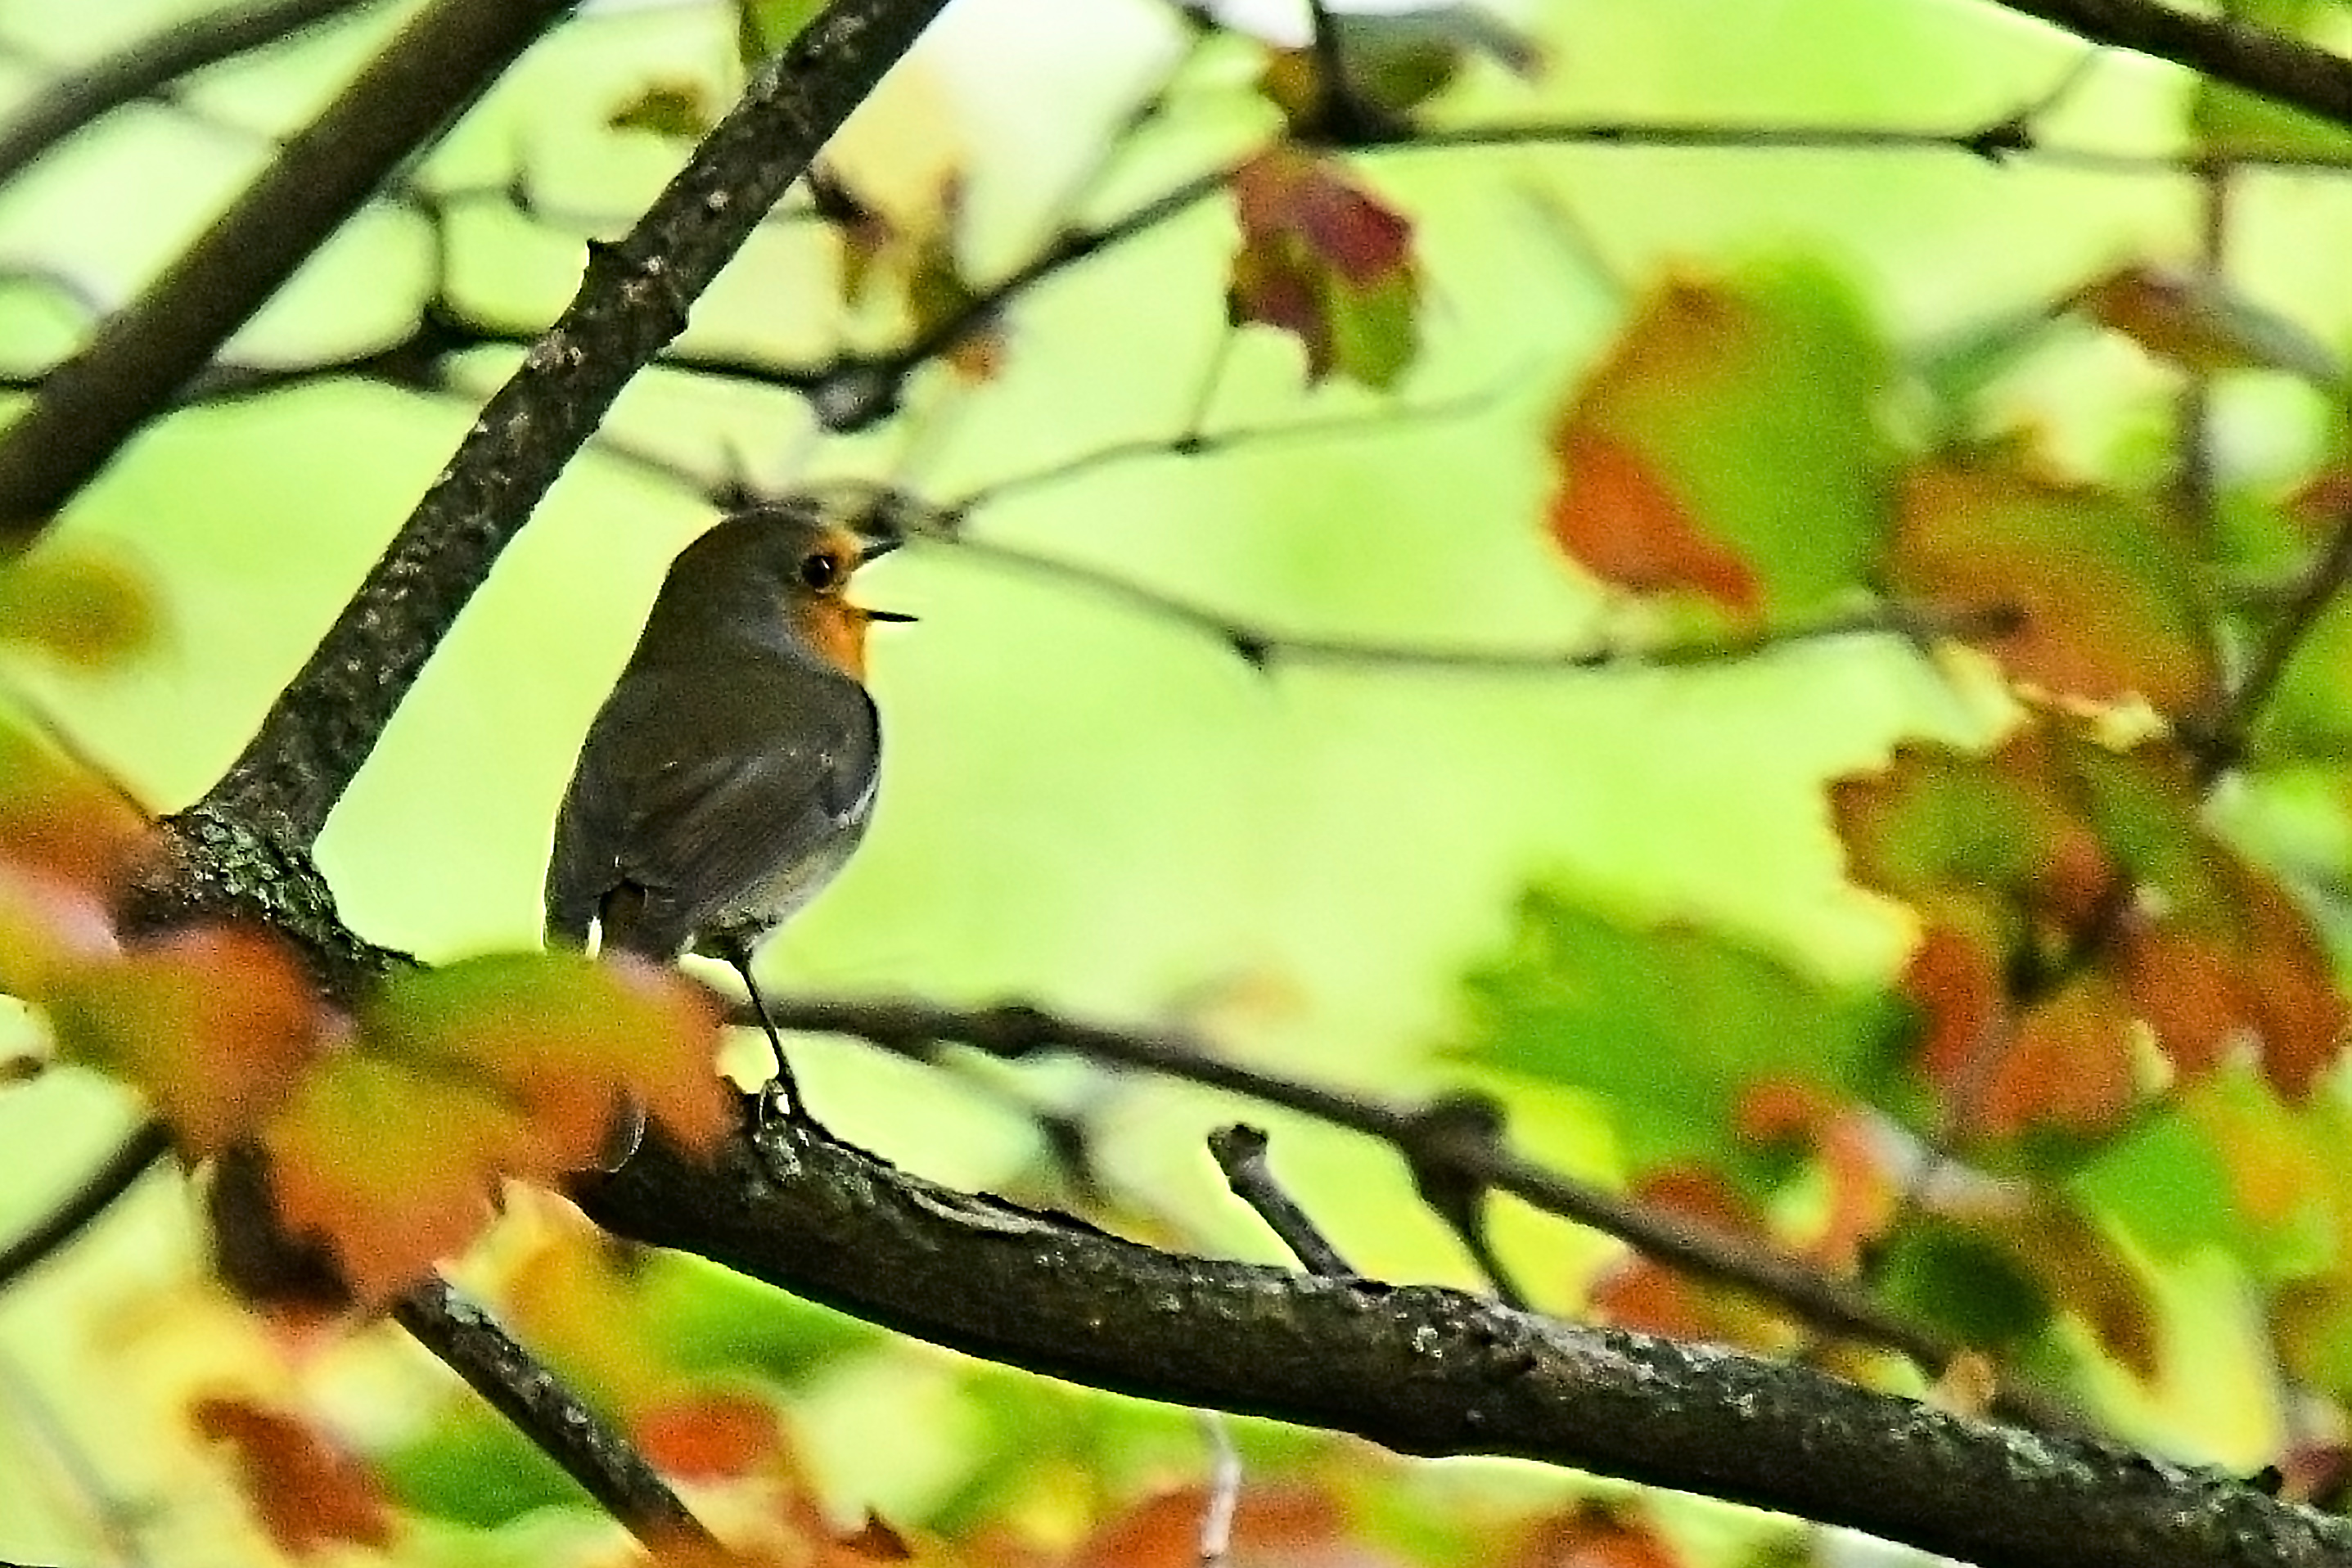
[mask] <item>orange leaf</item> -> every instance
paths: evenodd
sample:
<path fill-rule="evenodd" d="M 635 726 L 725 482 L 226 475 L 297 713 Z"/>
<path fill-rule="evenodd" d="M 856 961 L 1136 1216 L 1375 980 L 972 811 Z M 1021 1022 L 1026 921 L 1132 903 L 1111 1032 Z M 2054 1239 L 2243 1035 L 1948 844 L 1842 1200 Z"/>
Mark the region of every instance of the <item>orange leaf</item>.
<path fill-rule="evenodd" d="M 110 895 L 153 844 L 153 826 L 145 814 L 113 784 L 60 753 L 52 746 L 14 725 L 0 721 L 0 861 L 45 875 L 93 894 Z"/>
<path fill-rule="evenodd" d="M 1547 512 L 1554 540 L 1602 579 L 1640 591 L 1692 590 L 1738 616 L 1752 617 L 1768 609 L 1810 609 L 1858 593 L 1874 582 L 1891 523 L 1890 446 L 1884 425 L 1892 360 L 1849 288 L 1815 268 L 1763 268 L 1725 282 L 1673 281 L 1642 302 L 1613 347 L 1566 399 L 1548 434 L 1560 481 Z"/>
<path fill-rule="evenodd" d="M 1920 464 L 1905 481 L 1889 577 L 1905 595 L 1960 606 L 2009 605 L 2021 613 L 2013 629 L 1990 637 L 1989 645 L 2014 678 L 2050 693 L 2108 704 L 2137 695 L 2168 714 L 2194 710 L 2217 694 L 2221 672 L 2194 579 L 2194 557 L 2177 524 L 2129 497 L 2055 479 L 1998 454 Z"/>
<path fill-rule="evenodd" d="M 1349 1541 L 1347 1517 L 1338 1500 L 1326 1489 L 1298 1482 L 1272 1481 L 1243 1488 L 1231 1529 L 1235 1559 L 1278 1562 L 1307 1568 L 1378 1563 L 1363 1547 Z M 1207 1506 L 1206 1493 L 1195 1488 L 1158 1494 L 1103 1524 L 1071 1554 L 1064 1568 L 1195 1568 L 1200 1561 L 1200 1529 Z"/>
<path fill-rule="evenodd" d="M 2008 1022 L 2000 958 L 1980 941 L 1950 925 L 1940 924 L 1927 929 L 1899 982 L 1902 992 L 1921 1006 L 1927 1020 L 1927 1031 L 1917 1048 L 1921 1068 L 1933 1080 L 1943 1082 L 1961 1076 L 1983 1053 L 1998 1047 L 2000 1031 Z"/>
<path fill-rule="evenodd" d="M 703 1393 L 670 1400 L 634 1413 L 629 1426 L 640 1447 L 656 1468 L 689 1481 L 724 1479 L 755 1474 L 785 1453 L 783 1431 L 775 1409 L 762 1400 L 741 1393 Z"/>
<path fill-rule="evenodd" d="M 381 1549 L 393 1544 L 394 1520 L 387 1493 L 373 1473 L 307 1421 L 239 1398 L 215 1396 L 198 1399 L 190 1413 L 197 1433 L 230 1448 L 241 1475 L 243 1493 L 274 1542 L 289 1554 L 308 1555 L 347 1542 Z"/>
<path fill-rule="evenodd" d="M 716 998 L 679 973 L 617 956 L 602 963 L 577 952 L 488 954 L 392 980 L 371 1000 L 359 1017 L 362 1047 L 387 1059 L 409 1064 L 425 1076 L 476 1087 L 527 1118 L 544 1155 L 514 1173 L 532 1177 L 585 1167 L 604 1147 L 617 1105 L 632 1098 L 688 1147 L 707 1152 L 737 1124 L 738 1111 L 713 1068 L 719 1019 Z"/>
<path fill-rule="evenodd" d="M 44 999 L 63 1056 L 121 1076 L 141 1089 L 190 1153 L 210 1155 L 253 1131 L 283 1102 L 327 1045 L 327 1018 L 309 980 L 283 942 L 267 934 L 238 927 L 186 928 L 117 960 L 88 963 L 58 978 Z"/>
<path fill-rule="evenodd" d="M 263 1132 L 273 1191 L 285 1228 L 294 1236 L 318 1240 L 333 1251 L 354 1294 L 367 1304 L 381 1304 L 446 1257 L 463 1251 L 488 1220 L 490 1197 L 502 1173 L 550 1174 L 575 1167 L 553 1157 L 520 1108 L 496 1100 L 477 1089 L 354 1052 L 345 1051 L 310 1073 L 292 1100 Z"/>
<path fill-rule="evenodd" d="M 1685 1568 L 1686 1560 L 1646 1517 L 1646 1510 L 1635 1506 L 1584 1500 L 1538 1521 L 1516 1552 L 1504 1560 L 1504 1568 Z"/>
<path fill-rule="evenodd" d="M 1639 1254 L 1630 1254 L 1595 1280 L 1589 1298 L 1594 1312 L 1605 1321 L 1637 1331 L 1680 1340 L 1713 1342 L 1769 1351 L 1785 1348 L 1790 1338 L 1789 1328 L 1746 1299 L 1665 1268 Z M 1728 1237 L 1767 1238 L 1770 1233 L 1762 1214 L 1714 1173 L 1685 1164 L 1654 1171 L 1635 1186 L 1634 1194 L 1646 1205 L 1685 1216 Z"/>
<path fill-rule="evenodd" d="M 2104 974 L 2092 971 L 2014 1019 L 2005 1039 L 1994 1038 L 1999 1059 L 1990 1066 L 1969 1060 L 1938 1076 L 1961 1131 L 1978 1136 L 2009 1137 L 2032 1127 L 2063 1127 L 2093 1133 L 2109 1130 L 2132 1104 L 2140 1087 L 2133 1052 L 2131 1012 L 2116 984 Z"/>
<path fill-rule="evenodd" d="M 1664 483 L 1630 447 L 1603 434 L 1572 429 L 1559 440 L 1562 482 L 1549 502 L 1548 523 L 1553 540 L 1573 559 L 1603 580 L 1635 592 L 1697 591 L 1741 615 L 1752 616 L 1760 609 L 1760 585 L 1753 570 L 1735 552 L 1702 531 Z"/>

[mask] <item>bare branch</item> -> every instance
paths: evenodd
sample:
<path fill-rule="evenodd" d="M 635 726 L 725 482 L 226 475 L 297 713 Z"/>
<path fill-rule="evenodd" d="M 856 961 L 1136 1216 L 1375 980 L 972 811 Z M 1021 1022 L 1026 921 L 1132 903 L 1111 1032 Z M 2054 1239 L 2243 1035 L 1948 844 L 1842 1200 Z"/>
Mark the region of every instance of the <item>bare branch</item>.
<path fill-rule="evenodd" d="M 617 1173 L 583 1179 L 574 1195 L 593 1219 L 623 1237 L 688 1252 L 869 1321 L 987 1359 L 1121 1393 L 1352 1433 L 1408 1454 L 1503 1454 L 1727 1499 L 1868 1531 L 1990 1568 L 2046 1568 L 2095 1562 L 2106 1568 L 2319 1568 L 2352 1555 L 2352 1523 L 2279 1501 L 2227 1476 L 2181 1468 L 2086 1438 L 2018 1432 L 1948 1414 L 1797 1367 L 1627 1332 L 1580 1330 L 1439 1288 L 1339 1279 L 1164 1253 L 999 1200 L 943 1188 L 781 1122 L 728 1143 L 706 1168 L 655 1138 Z"/>
<path fill-rule="evenodd" d="M 432 139 L 547 26 L 570 11 L 569 0 L 436 0 L 382 51 L 139 300 L 110 319 L 83 349 L 47 377 L 29 406 L 0 436 L 0 544 L 23 545 L 205 366 L 221 346 L 357 208 L 398 163 Z"/>
<path fill-rule="evenodd" d="M 1258 1215 L 1310 1274 L 1334 1279 L 1360 1278 L 1273 1174 L 1267 1159 L 1269 1136 L 1260 1128 L 1235 1122 L 1211 1132 L 1207 1143 L 1231 1190 Z"/>
<path fill-rule="evenodd" d="M 25 104 L 0 132 L 0 184 L 6 184 L 63 141 L 123 106 L 152 95 L 171 82 L 235 57 L 267 49 L 344 13 L 379 3 L 375 0 L 257 0 L 207 13 L 142 37 L 133 43 L 49 84 Z"/>
<path fill-rule="evenodd" d="M 624 240 L 593 247 L 576 298 L 496 395 L 308 663 L 274 704 L 257 735 L 206 800 L 253 820 L 276 820 L 301 843 L 313 839 L 437 643 L 565 464 L 587 441 L 627 380 L 683 330 L 690 305 L 947 0 L 835 0 L 768 64 Z"/>
<path fill-rule="evenodd" d="M 2090 41 L 2168 60 L 2207 77 L 2352 127 L 2352 61 L 2286 34 L 2224 15 L 2192 14 L 2155 0 L 1994 0 L 1995 4 L 2049 23 Z"/>
<path fill-rule="evenodd" d="M 403 1296 L 392 1310 L 395 1321 L 556 1462 L 602 1506 L 648 1546 L 671 1546 L 690 1542 L 716 1549 L 718 1543 L 625 1437 L 612 1428 L 505 1331 L 490 1315 L 435 1275 Z"/>
<path fill-rule="evenodd" d="M 920 1059 L 937 1044 L 955 1041 L 1009 1060 L 1057 1053 L 1211 1087 L 1380 1140 L 1398 1151 L 1419 1182 L 1450 1179 L 1511 1194 L 1537 1208 L 1610 1235 L 1665 1265 L 1747 1291 L 1824 1331 L 1897 1351 L 1937 1373 L 1960 1348 L 1802 1260 L 1703 1226 L 1687 1218 L 1573 1180 L 1512 1152 L 1500 1135 L 1465 1138 L 1461 1119 L 1442 1101 L 1434 1108 L 1393 1103 L 1267 1072 L 1214 1057 L 1188 1035 L 1121 1030 L 1082 1022 L 1022 1004 L 964 1011 L 913 1001 L 770 998 L 771 1012 L 782 1029 L 848 1035 Z M 2002 1407 L 2048 1428 L 2076 1424 L 2024 1390 L 2004 1388 Z"/>

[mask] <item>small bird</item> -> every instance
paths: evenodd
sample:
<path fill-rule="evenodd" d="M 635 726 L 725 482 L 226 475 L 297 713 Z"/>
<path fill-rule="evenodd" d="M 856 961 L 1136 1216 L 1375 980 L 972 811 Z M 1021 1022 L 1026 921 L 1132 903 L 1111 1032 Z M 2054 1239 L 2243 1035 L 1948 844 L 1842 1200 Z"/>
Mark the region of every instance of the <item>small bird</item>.
<path fill-rule="evenodd" d="M 877 795 L 880 740 L 877 712 L 863 684 L 868 625 L 915 617 L 850 604 L 844 592 L 858 568 L 901 544 L 920 505 L 897 490 L 837 484 L 731 513 L 684 549 L 671 565 L 633 654 L 590 728 L 558 816 L 544 895 L 548 942 L 584 948 L 594 927 L 602 946 L 669 963 L 689 950 L 729 962 L 741 975 L 770 1038 L 791 1113 L 806 1117 L 781 1042 L 751 974 L 751 953 L 765 935 L 805 904 L 844 867 L 862 837 Z"/>

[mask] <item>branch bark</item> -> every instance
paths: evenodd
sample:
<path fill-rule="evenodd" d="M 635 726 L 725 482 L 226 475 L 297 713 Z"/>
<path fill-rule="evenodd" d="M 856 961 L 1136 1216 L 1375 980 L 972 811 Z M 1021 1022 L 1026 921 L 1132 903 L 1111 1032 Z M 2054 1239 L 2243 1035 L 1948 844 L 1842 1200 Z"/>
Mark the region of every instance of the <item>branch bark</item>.
<path fill-rule="evenodd" d="M 641 1454 L 514 1341 L 490 1314 L 435 1275 L 404 1294 L 392 1310 L 396 1321 L 488 1402 L 530 1436 L 611 1514 L 648 1547 L 697 1543 L 716 1552 L 719 1545 Z"/>
<path fill-rule="evenodd" d="M 228 339 L 360 205 L 389 173 L 476 99 L 541 32 L 572 8 L 569 0 L 438 0 L 373 60 L 141 298 L 108 320 L 84 349 L 49 375 L 31 404 L 0 437 L 0 546 L 24 546 L 197 374 Z"/>
<path fill-rule="evenodd" d="M 307 664 L 273 706 L 254 739 L 205 802 L 248 821 L 271 821 L 303 846 L 317 835 L 430 654 L 565 464 L 588 440 L 628 379 L 684 329 L 690 305 L 947 0 L 835 0 L 754 80 L 624 240 L 593 247 L 577 296 L 499 391 Z"/>
<path fill-rule="evenodd" d="M 2089 41 L 2168 60 L 2218 80 L 2352 128 L 2352 61 L 2284 33 L 2225 16 L 2191 14 L 2155 0 L 1994 0 L 2011 10 L 2044 21 Z"/>
<path fill-rule="evenodd" d="M 2110 1568 L 2313 1568 L 2352 1561 L 2352 1523 L 2278 1501 L 2225 1475 L 2185 1468 L 2095 1441 L 2007 1429 L 1872 1392 L 1802 1368 L 1625 1332 L 1582 1330 L 1443 1289 L 1337 1279 L 1157 1252 L 1064 1217 L 940 1187 L 780 1122 L 726 1146 L 709 1169 L 652 1140 L 616 1173 L 583 1180 L 573 1194 L 592 1218 L 622 1237 L 686 1251 L 871 1321 L 979 1356 L 1115 1392 L 1349 1432 L 1412 1455 L 1509 1455 L 1764 1507 L 1870 1532 L 1991 1568 L 2050 1568 L 2095 1562 Z"/>

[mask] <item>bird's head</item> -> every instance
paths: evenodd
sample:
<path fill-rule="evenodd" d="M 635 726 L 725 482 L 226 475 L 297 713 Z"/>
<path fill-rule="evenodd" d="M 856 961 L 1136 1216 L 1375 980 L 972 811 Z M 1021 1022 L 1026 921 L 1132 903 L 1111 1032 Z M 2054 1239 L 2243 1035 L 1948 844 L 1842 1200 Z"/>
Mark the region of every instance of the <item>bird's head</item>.
<path fill-rule="evenodd" d="M 909 622 L 914 616 L 853 604 L 845 593 L 858 569 L 903 544 L 929 510 L 904 492 L 866 485 L 835 484 L 810 489 L 731 513 L 687 547 L 672 565 L 655 611 L 658 622 L 668 609 L 679 622 L 708 627 L 710 616 L 778 616 L 793 639 L 846 674 L 864 679 L 866 631 L 874 621 Z"/>

